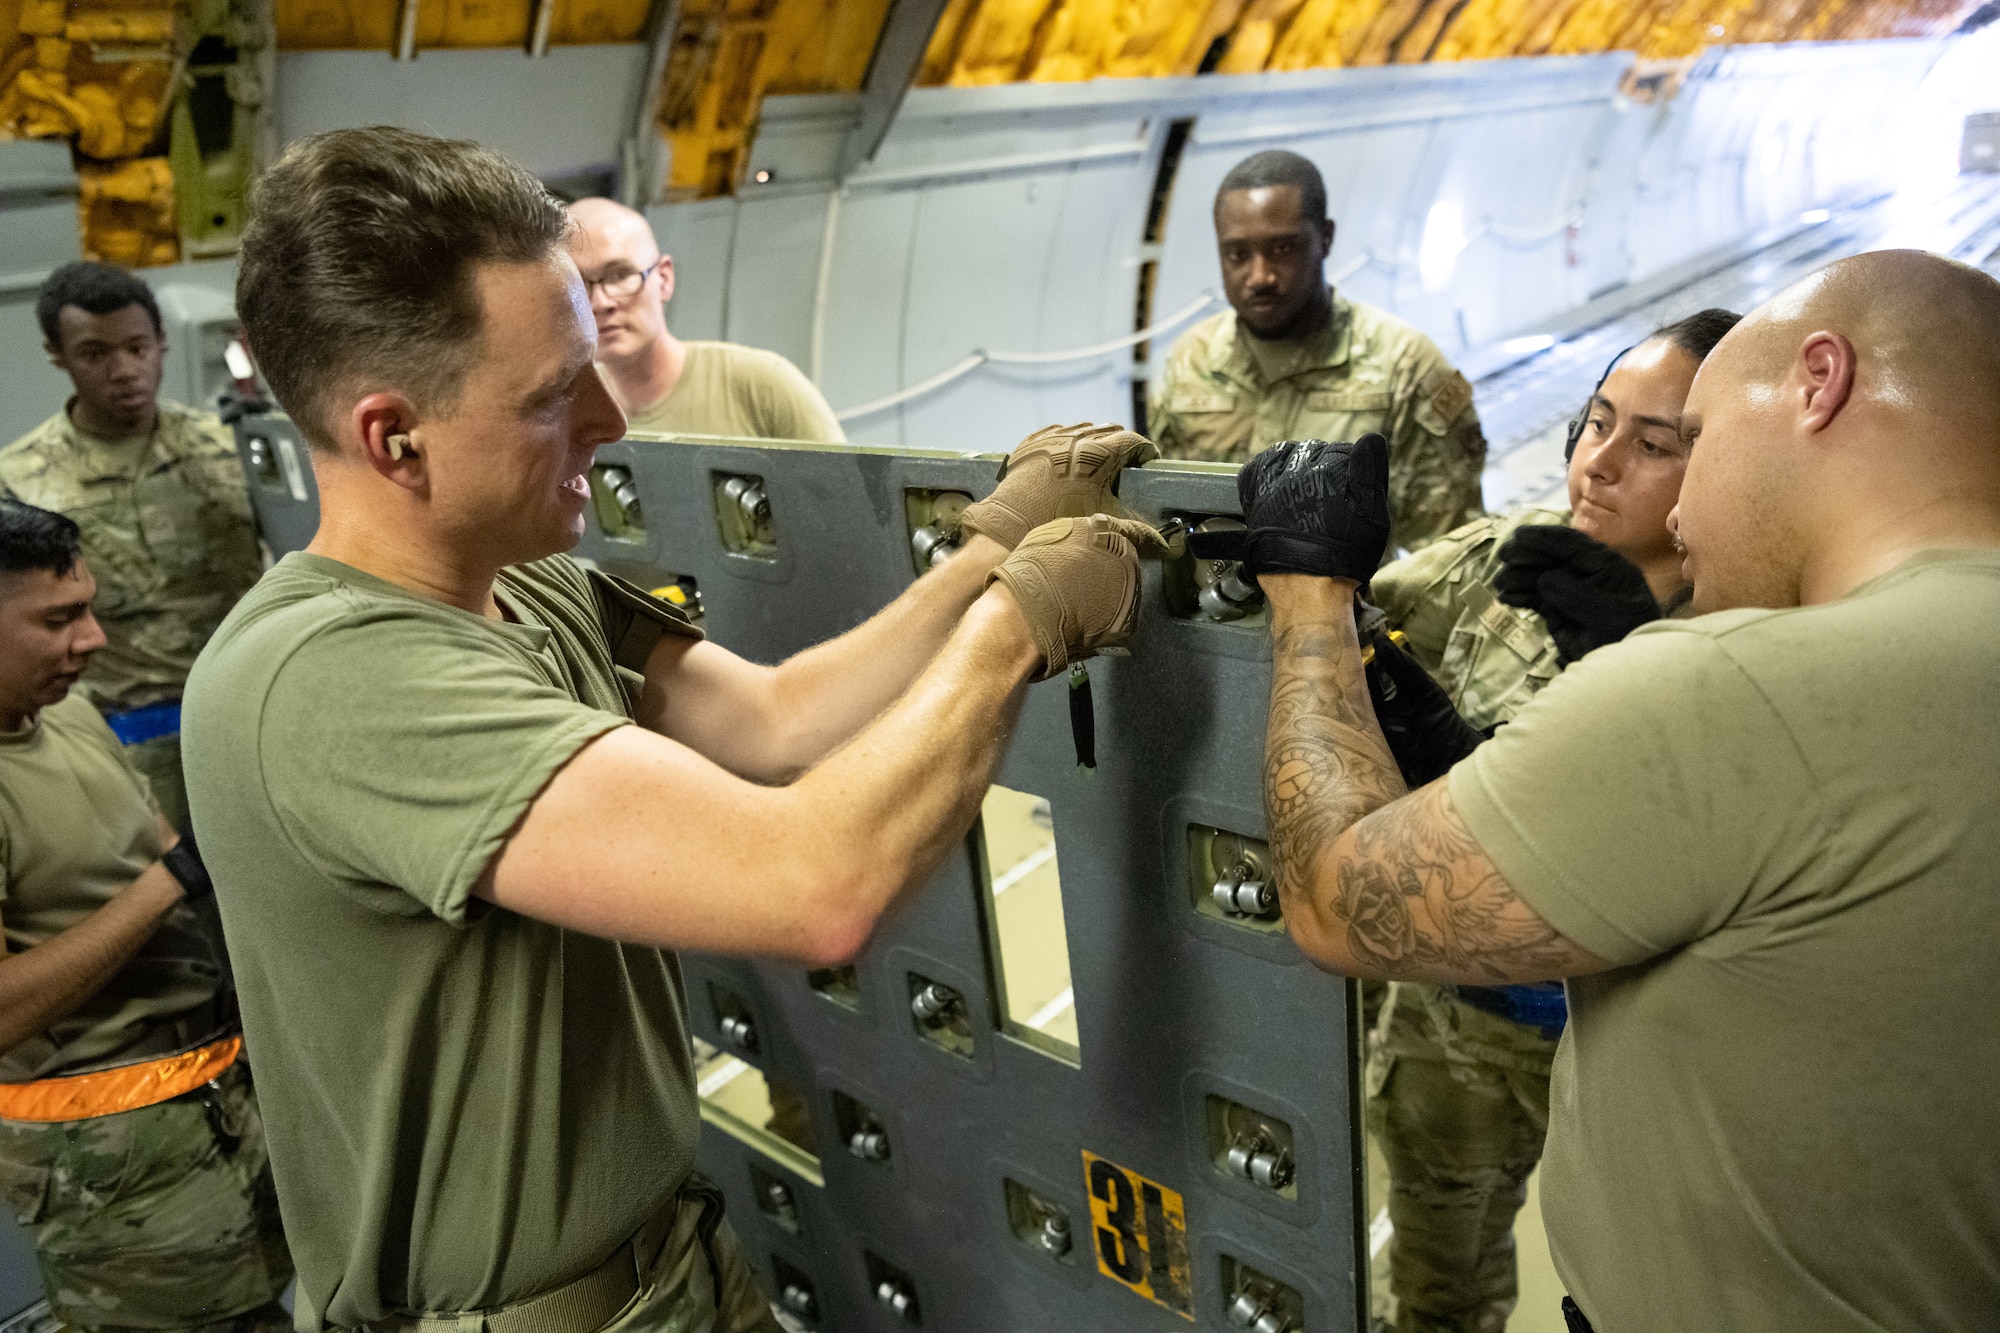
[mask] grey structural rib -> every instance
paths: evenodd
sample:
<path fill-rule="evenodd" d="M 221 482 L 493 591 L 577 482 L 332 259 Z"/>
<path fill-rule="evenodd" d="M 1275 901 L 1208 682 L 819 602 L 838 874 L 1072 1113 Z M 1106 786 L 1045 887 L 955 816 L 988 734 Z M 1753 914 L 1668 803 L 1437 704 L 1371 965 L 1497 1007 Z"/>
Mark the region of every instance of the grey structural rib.
<path fill-rule="evenodd" d="M 946 0 L 893 0 L 864 80 L 859 123 L 848 139 L 840 173 L 843 179 L 858 166 L 870 160 L 886 135 L 906 93 L 915 78 L 932 35 L 946 7 Z"/>

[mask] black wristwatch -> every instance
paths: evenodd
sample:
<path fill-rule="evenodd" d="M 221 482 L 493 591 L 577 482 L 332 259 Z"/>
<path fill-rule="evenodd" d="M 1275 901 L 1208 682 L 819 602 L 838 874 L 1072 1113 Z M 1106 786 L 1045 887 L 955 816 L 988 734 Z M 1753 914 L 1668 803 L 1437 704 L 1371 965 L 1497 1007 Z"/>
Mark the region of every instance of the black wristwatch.
<path fill-rule="evenodd" d="M 214 886 L 192 834 L 183 836 L 161 859 L 161 863 L 172 877 L 181 885 L 188 900 L 195 900 L 212 894 Z"/>

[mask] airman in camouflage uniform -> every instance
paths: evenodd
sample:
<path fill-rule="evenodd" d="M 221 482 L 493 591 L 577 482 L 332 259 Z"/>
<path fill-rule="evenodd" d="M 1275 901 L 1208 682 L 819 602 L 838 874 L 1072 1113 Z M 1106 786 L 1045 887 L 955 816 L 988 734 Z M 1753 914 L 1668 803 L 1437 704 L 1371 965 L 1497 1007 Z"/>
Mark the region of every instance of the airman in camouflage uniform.
<path fill-rule="evenodd" d="M 69 516 L 83 528 L 84 554 L 100 583 L 95 610 L 109 639 L 80 685 L 81 690 L 119 730 L 119 715 L 158 705 L 176 706 L 195 658 L 225 614 L 262 573 L 257 531 L 230 431 L 213 415 L 157 398 L 162 338 L 153 354 L 149 395 L 157 403 L 151 426 L 119 439 L 93 434 L 77 425 L 77 399 L 0 452 L 0 493 Z M 169 821 L 182 830 L 190 828 L 181 770 L 178 728 L 169 715 L 164 734 L 128 745 L 128 757 L 147 778 Z M 129 303 L 152 302 L 137 280 L 101 265 L 71 265 L 52 276 L 43 304 L 63 299 L 61 284 L 82 272 L 82 280 L 133 292 Z M 75 366 L 65 365 L 83 393 L 87 379 Z M 87 302 L 97 289 L 76 287 Z"/>
<path fill-rule="evenodd" d="M 1414 550 L 1481 513 L 1480 479 L 1487 451 L 1469 384 L 1424 333 L 1380 310 L 1330 291 L 1331 319 L 1320 332 L 1300 340 L 1266 341 L 1241 328 L 1236 311 L 1224 311 L 1190 330 L 1175 343 L 1149 409 L 1150 433 L 1165 457 L 1240 463 L 1282 439 L 1352 440 L 1372 431 L 1384 434 L 1391 447 L 1391 549 Z"/>
<path fill-rule="evenodd" d="M 1556 1033 L 1486 1012 L 1434 983 L 1396 982 L 1371 1035 L 1367 1071 L 1369 1125 L 1390 1164 L 1391 1269 L 1399 1329 L 1420 1333 L 1500 1333 L 1515 1304 L 1517 1288 L 1513 1226 L 1545 1139 Z M 1407 637 L 1406 648 L 1439 682 L 1467 722 L 1482 730 L 1509 721 L 1560 671 L 1556 645 L 1539 615 L 1498 602 L 1491 589 L 1500 547 L 1515 530 L 1530 524 L 1568 523 L 1564 510 L 1532 509 L 1508 516 L 1479 518 L 1376 574 L 1368 596 Z"/>
<path fill-rule="evenodd" d="M 1469 384 L 1424 334 L 1382 311 L 1340 295 L 1325 283 L 1325 265 L 1336 234 L 1321 173 L 1306 157 L 1285 150 L 1268 150 L 1239 161 L 1219 184 L 1213 210 L 1221 283 L 1231 309 L 1195 326 L 1176 341 L 1149 405 L 1149 431 L 1165 457 L 1240 463 L 1284 439 L 1354 440 L 1378 432 L 1390 442 L 1390 550 L 1413 550 L 1480 514 L 1485 445 Z"/>
<path fill-rule="evenodd" d="M 292 1275 L 258 1113 L 247 1072 L 240 1060 L 205 1090 L 153 1106 L 89 1119 L 40 1124 L 0 1120 L 0 1193 L 34 1237 L 46 1297 L 71 1330 L 175 1329 L 193 1333 L 286 1333 L 292 1322 L 277 1301 Z"/>

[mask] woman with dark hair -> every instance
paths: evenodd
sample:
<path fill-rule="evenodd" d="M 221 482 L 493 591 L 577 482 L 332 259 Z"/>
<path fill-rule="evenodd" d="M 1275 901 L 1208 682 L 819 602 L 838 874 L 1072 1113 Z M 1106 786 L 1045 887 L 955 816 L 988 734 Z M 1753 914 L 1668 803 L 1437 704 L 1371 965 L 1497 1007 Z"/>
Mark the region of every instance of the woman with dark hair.
<path fill-rule="evenodd" d="M 1434 676 L 1471 727 L 1487 731 L 1510 720 L 1571 661 L 1686 602 L 1680 558 L 1666 520 L 1677 503 L 1688 454 L 1678 421 L 1696 370 L 1740 316 L 1712 308 L 1663 327 L 1613 361 L 1570 426 L 1567 453 L 1570 510 L 1530 509 L 1474 520 L 1375 574 L 1369 594 L 1412 657 Z M 1478 987 L 1396 982 L 1371 1033 L 1368 1065 L 1369 1123 L 1389 1164 L 1390 1276 L 1397 1330 L 1498 1333 L 1517 1301 L 1514 1225 L 1546 1133 L 1551 1064 L 1566 1015 L 1561 985 Z"/>

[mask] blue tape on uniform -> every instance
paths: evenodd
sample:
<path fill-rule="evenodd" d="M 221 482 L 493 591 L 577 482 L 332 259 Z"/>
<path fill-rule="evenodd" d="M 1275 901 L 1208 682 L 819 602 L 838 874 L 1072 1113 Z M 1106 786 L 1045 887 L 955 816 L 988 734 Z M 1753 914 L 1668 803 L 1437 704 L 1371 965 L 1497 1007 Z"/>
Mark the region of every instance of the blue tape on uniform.
<path fill-rule="evenodd" d="M 181 705 L 179 701 L 170 701 L 105 716 L 104 720 L 123 745 L 130 746 L 179 733 L 181 725 Z"/>
<path fill-rule="evenodd" d="M 1493 987 L 1459 985 L 1451 988 L 1458 998 L 1474 1007 L 1518 1023 L 1538 1028 L 1547 1036 L 1553 1037 L 1561 1032 L 1567 1021 L 1566 995 L 1560 983 L 1531 983 Z"/>

